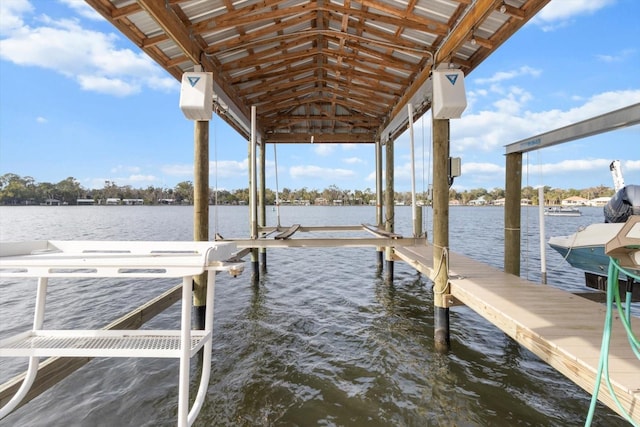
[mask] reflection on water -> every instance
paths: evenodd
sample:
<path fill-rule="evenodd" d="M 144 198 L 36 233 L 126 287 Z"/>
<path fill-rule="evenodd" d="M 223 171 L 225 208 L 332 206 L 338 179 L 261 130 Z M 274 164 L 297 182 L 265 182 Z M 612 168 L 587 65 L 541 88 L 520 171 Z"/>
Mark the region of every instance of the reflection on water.
<path fill-rule="evenodd" d="M 445 355 L 433 351 L 433 301 L 430 281 L 402 263 L 396 263 L 394 283 L 386 283 L 383 272 L 377 271 L 375 252 L 371 249 L 302 248 L 269 250 L 269 267 L 257 285 L 250 282 L 250 271 L 234 279 L 225 274 L 217 277 L 212 373 L 207 398 L 196 425 L 234 426 L 309 425 L 344 426 L 443 426 L 582 425 L 588 409 L 589 396 L 465 306 L 451 309 L 452 351 Z M 97 359 L 7 418 L 0 425 L 97 425 L 171 426 L 176 422 L 178 361 L 159 359 Z M 188 240 L 192 238 L 192 207 L 50 207 L 0 208 L 0 240 L 57 239 Z M 100 327 L 175 284 L 170 281 L 130 283 L 92 280 L 88 281 L 61 281 L 50 288 L 48 327 Z M 499 267 L 503 258 L 502 208 L 453 208 L 450 214 L 451 249 Z M 0 318 L 3 338 L 30 325 L 34 285 L 13 279 L 0 282 Z M 282 224 L 339 225 L 375 222 L 375 211 L 368 207 L 293 207 L 282 209 Z M 523 211 L 523 270 L 533 280 L 540 279 L 537 230 L 536 215 Z M 248 218 L 247 207 L 211 208 L 212 224 L 218 223 L 223 237 L 246 237 Z M 581 273 L 563 265 L 561 275 L 549 272 L 551 285 L 580 288 Z M 180 308 L 178 303 L 151 321 L 145 328 L 177 328 Z M 570 234 L 581 224 L 557 217 L 546 223 L 549 234 Z M 605 407 L 599 407 L 594 425 L 622 426 L 627 424 Z M 410 234 L 411 214 L 409 207 L 399 207 L 396 213 L 396 232 Z M 5 380 L 24 369 L 25 361 L 0 360 L 0 376 Z M 595 222 L 601 212 L 596 210 L 576 219 Z M 192 396 L 196 393 L 198 366 L 192 367 Z M 549 252 L 549 265 L 563 261 Z M 268 210 L 268 224 L 273 224 L 275 213 Z M 428 211 L 425 230 L 431 226 Z"/>

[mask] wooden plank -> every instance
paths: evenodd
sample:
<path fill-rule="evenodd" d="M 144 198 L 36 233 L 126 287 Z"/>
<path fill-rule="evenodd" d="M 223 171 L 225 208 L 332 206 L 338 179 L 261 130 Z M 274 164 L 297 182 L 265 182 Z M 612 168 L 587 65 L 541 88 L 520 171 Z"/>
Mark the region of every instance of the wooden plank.
<path fill-rule="evenodd" d="M 273 237 L 278 240 L 282 240 L 290 238 L 295 232 L 299 230 L 300 226 L 300 224 L 295 224 L 291 226 L 288 229 L 283 232 L 282 232 L 277 235 Z"/>
<path fill-rule="evenodd" d="M 89 362 L 92 358 L 85 357 L 81 358 L 74 358 L 52 357 L 39 364 L 36 378 L 29 392 L 16 409 L 27 403 Z M 182 284 L 174 287 L 104 327 L 103 330 L 136 329 L 181 299 Z M 22 373 L 9 380 L 0 386 L 0 407 L 4 406 L 15 394 L 25 378 L 26 373 Z"/>
<path fill-rule="evenodd" d="M 377 237 L 359 238 L 356 237 L 352 238 L 307 238 L 270 240 L 272 239 L 226 239 L 223 241 L 234 242 L 239 249 L 248 248 L 281 248 L 304 247 L 397 247 L 424 244 L 424 238 L 416 238 L 406 237 L 402 239 L 396 239 Z"/>
<path fill-rule="evenodd" d="M 363 229 L 377 236 L 399 239 L 403 237 L 402 235 L 391 232 L 389 232 L 376 226 L 369 224 L 362 224 Z"/>
<path fill-rule="evenodd" d="M 593 393 L 600 353 L 606 310 L 604 305 L 580 297 L 558 288 L 534 283 L 463 256 L 449 252 L 451 294 L 557 370 L 589 393 Z M 640 363 L 631 348 L 624 329 L 615 313 L 610 342 L 609 373 L 614 390 L 622 405 L 636 422 L 640 422 Z M 431 247 L 395 247 L 396 254 L 411 265 L 418 264 L 424 270 L 431 269 Z M 620 413 L 604 381 L 600 385 L 598 399 L 616 412 Z M 632 317 L 632 330 L 640 330 L 640 319 Z"/>

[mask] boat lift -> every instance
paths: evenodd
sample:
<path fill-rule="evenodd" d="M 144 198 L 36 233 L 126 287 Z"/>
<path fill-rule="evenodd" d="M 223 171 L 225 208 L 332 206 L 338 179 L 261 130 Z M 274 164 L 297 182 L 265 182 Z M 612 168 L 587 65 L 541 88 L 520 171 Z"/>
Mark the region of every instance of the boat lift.
<path fill-rule="evenodd" d="M 179 359 L 178 427 L 190 426 L 195 420 L 203 404 L 208 386 L 211 368 L 214 294 L 216 272 L 227 271 L 234 277 L 243 271 L 243 263 L 226 261 L 234 258 L 237 245 L 227 242 L 187 242 L 165 241 L 161 242 L 91 241 L 35 241 L 31 242 L 3 243 L 0 249 L 0 277 L 37 278 L 35 313 L 32 329 L 0 341 L 0 357 L 29 357 L 28 371 L 22 385 L 14 396 L 0 411 L 1 420 L 17 407 L 27 394 L 35 379 L 40 357 L 146 357 Z M 182 278 L 181 326 L 179 330 L 43 330 L 46 296 L 50 278 L 146 278 Z M 207 272 L 208 281 L 205 329 L 191 330 L 192 283 L 195 277 Z M 203 364 L 199 388 L 193 405 L 189 411 L 189 380 L 190 360 L 203 348 Z"/>

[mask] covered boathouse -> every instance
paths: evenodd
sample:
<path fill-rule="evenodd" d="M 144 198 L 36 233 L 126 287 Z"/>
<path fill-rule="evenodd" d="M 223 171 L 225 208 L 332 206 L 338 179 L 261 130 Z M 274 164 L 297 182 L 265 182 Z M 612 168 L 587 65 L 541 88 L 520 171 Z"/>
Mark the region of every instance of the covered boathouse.
<path fill-rule="evenodd" d="M 391 281 L 393 279 L 393 262 L 402 260 L 428 276 L 434 283 L 435 325 L 434 341 L 445 352 L 449 345 L 449 308 L 463 302 L 591 394 L 595 384 L 599 337 L 581 335 L 586 325 L 576 323 L 594 317 L 593 302 L 577 300 L 570 294 L 551 288 L 541 292 L 536 285 L 518 277 L 519 268 L 505 260 L 505 272 L 486 266 L 448 251 L 448 182 L 453 169 L 449 154 L 449 120 L 460 116 L 466 102 L 457 95 L 447 98 L 447 81 L 463 87 L 463 80 L 550 1 L 549 0 L 437 0 L 394 1 L 85 0 L 172 76 L 182 82 L 186 76 L 204 80 L 204 114 L 187 106 L 183 109 L 194 120 L 195 160 L 194 177 L 194 241 L 211 241 L 208 220 L 209 117 L 215 112 L 250 143 L 250 219 L 247 238 L 228 239 L 240 249 L 239 256 L 251 256 L 251 274 L 260 275 L 260 264 L 266 264 L 267 248 L 316 246 L 370 246 L 375 249 Z M 377 224 L 363 227 L 373 235 L 370 239 L 298 239 L 293 237 L 297 231 L 339 230 L 330 224 L 317 230 L 305 229 L 304 223 L 270 229 L 264 221 L 265 151 L 269 144 L 369 144 L 376 154 Z M 393 171 L 394 140 L 413 124 L 414 121 L 432 110 L 433 158 L 433 242 L 430 246 L 419 228 L 418 211 L 414 214 L 414 237 L 403 240 L 394 233 Z M 640 366 L 620 344 L 626 336 L 614 329 L 612 353 L 618 370 L 611 374 L 622 409 L 611 400 L 606 385 L 602 384 L 598 398 L 615 411 L 625 412 L 640 423 Z M 196 313 L 205 314 L 207 278 L 204 273 L 195 280 L 193 301 Z M 520 240 L 513 235 L 521 230 L 505 225 L 505 236 L 511 242 Z M 564 311 L 548 310 L 550 299 L 562 306 Z M 179 425 L 186 425 L 194 420 L 180 413 Z M 518 181 L 519 172 L 507 177 L 507 183 Z M 513 246 L 519 260 L 519 246 Z M 275 232 L 275 238 L 264 237 Z"/>

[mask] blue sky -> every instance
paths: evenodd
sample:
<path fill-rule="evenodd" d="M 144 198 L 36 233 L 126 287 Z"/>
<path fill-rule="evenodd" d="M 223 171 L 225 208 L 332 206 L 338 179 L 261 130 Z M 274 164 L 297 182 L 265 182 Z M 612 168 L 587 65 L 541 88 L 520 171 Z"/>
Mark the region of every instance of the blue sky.
<path fill-rule="evenodd" d="M 193 181 L 193 123 L 185 119 L 179 108 L 179 84 L 81 0 L 1 0 L 0 5 L 0 175 L 8 173 L 34 177 L 35 181 L 56 183 L 72 175 L 86 188 L 102 188 L 107 180 L 121 186 L 173 188 L 179 181 Z M 461 119 L 451 120 L 451 155 L 462 159 L 462 176 L 455 180 L 453 189 L 504 188 L 505 145 L 534 135 L 640 102 L 640 2 L 636 0 L 554 0 L 465 79 L 468 106 Z M 608 164 L 619 158 L 626 183 L 640 184 L 640 125 L 532 152 L 523 157 L 523 185 L 581 189 L 598 185 L 613 186 Z M 320 189 L 335 185 L 342 189 L 375 189 L 374 145 L 277 145 L 278 187 Z M 210 124 L 211 186 L 230 190 L 247 187 L 247 142 L 216 116 Z M 426 114 L 414 127 L 416 162 L 416 187 L 419 192 L 428 187 L 431 137 L 430 114 Z M 404 133 L 395 143 L 395 191 L 411 190 L 409 132 Z M 268 146 L 267 187 L 276 188 L 273 146 Z"/>

